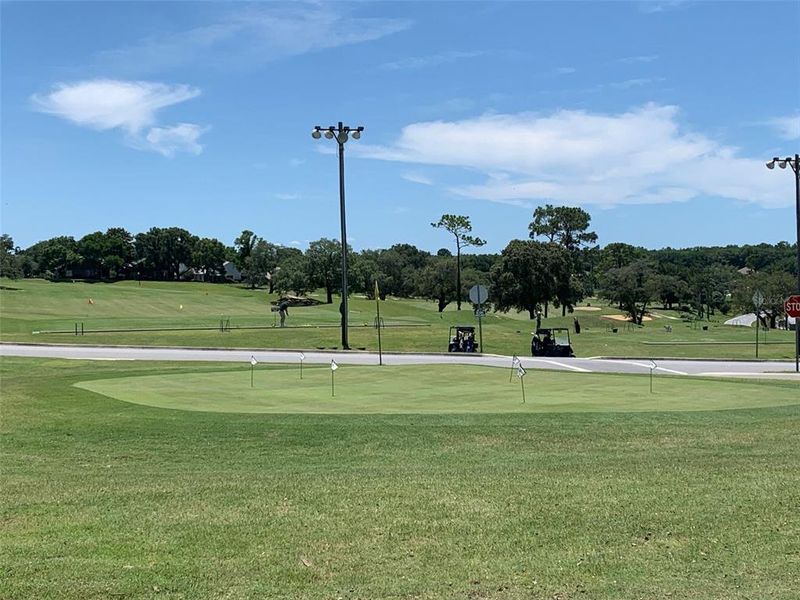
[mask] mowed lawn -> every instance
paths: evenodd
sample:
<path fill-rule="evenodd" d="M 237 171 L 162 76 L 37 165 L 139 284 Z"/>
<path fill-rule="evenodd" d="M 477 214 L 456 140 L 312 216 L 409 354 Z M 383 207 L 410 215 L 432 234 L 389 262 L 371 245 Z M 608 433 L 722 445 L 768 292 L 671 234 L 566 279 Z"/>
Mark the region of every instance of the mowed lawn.
<path fill-rule="evenodd" d="M 796 405 L 768 406 L 792 397 L 796 384 L 771 382 L 725 384 L 727 401 L 756 407 L 710 411 L 708 382 L 696 380 L 693 410 L 624 412 L 626 400 L 610 390 L 621 384 L 646 389 L 647 377 L 608 377 L 608 411 L 406 414 L 253 414 L 167 409 L 125 402 L 74 385 L 116 379 L 134 389 L 151 377 L 204 380 L 211 395 L 215 385 L 229 385 L 243 396 L 249 388 L 249 370 L 223 365 L 2 359 L 2 526 L 0 598 L 345 598 L 497 598 L 501 599 L 648 598 L 796 598 L 800 576 L 800 447 L 800 408 Z M 580 385 L 582 374 L 532 372 L 527 378 L 557 398 L 557 386 Z M 405 388 L 386 374 L 388 400 L 419 389 L 428 368 L 400 371 Z M 478 387 L 487 373 L 442 370 L 442 388 Z M 518 389 L 506 371 L 491 371 L 493 380 L 480 391 L 488 398 Z M 263 368 L 255 382 L 266 387 L 266 379 L 297 375 L 289 370 Z M 330 374 L 320 369 L 308 369 L 317 395 Z M 337 371 L 337 393 L 346 391 L 349 368 Z M 657 387 L 680 380 L 659 377 Z"/>
<path fill-rule="evenodd" d="M 338 297 L 330 304 L 291 309 L 285 330 L 275 327 L 277 315 L 269 310 L 277 295 L 230 284 L 163 282 L 76 283 L 2 279 L 0 283 L 0 340 L 8 342 L 106 344 L 256 348 L 340 348 Z M 677 312 L 653 308 L 652 319 L 642 329 L 609 318 L 622 316 L 618 309 L 590 300 L 562 319 L 559 310 L 551 308 L 550 318 L 543 320 L 543 326 L 573 327 L 573 318 L 579 318 L 583 333 L 571 336 L 578 357 L 602 356 L 755 358 L 755 329 L 722 326 L 723 315 L 716 320 L 694 324 L 681 321 Z M 478 325 L 468 302 L 459 313 L 453 303 L 441 314 L 432 300 L 390 298 L 381 303 L 381 315 L 387 327 L 382 333 L 383 348 L 388 351 L 446 351 L 450 325 Z M 491 353 L 527 355 L 530 351 L 530 337 L 535 324 L 526 313 L 488 313 L 483 322 L 484 351 Z M 350 345 L 357 349 L 377 350 L 377 334 L 373 326 L 376 314 L 375 301 L 353 295 L 350 302 Z M 790 359 L 794 357 L 793 332 L 772 331 L 761 334 L 759 357 Z M 86 335 L 46 333 L 55 330 L 73 332 L 76 324 L 83 324 Z M 219 332 L 220 320 L 230 325 L 230 330 Z M 99 330 L 116 330 L 105 333 L 94 333 Z M 320 292 L 312 296 L 324 300 Z"/>

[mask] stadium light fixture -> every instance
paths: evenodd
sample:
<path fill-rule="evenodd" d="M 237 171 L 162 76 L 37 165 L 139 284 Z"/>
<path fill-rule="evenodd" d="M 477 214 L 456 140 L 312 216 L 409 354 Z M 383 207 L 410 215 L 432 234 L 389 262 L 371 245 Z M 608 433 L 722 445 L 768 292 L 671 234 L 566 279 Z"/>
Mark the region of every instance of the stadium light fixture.
<path fill-rule="evenodd" d="M 797 275 L 797 293 L 800 293 L 800 155 L 796 153 L 793 157 L 780 158 L 776 157 L 767 163 L 768 169 L 774 169 L 774 164 L 776 161 L 781 169 L 785 169 L 788 164 L 794 172 L 795 178 L 796 196 L 795 200 L 796 206 L 796 226 L 797 230 L 796 245 L 797 259 L 796 263 Z M 796 357 L 796 372 L 800 373 L 800 319 L 795 319 Z"/>
<path fill-rule="evenodd" d="M 330 126 L 324 130 L 324 136 L 328 139 L 336 139 L 339 150 L 339 179 L 340 201 L 340 215 L 342 258 L 342 298 L 340 307 L 341 317 L 341 337 L 343 349 L 349 350 L 348 331 L 348 313 L 347 256 L 346 219 L 345 206 L 344 165 L 344 146 L 350 137 L 359 140 L 364 127 L 360 126 L 353 128 L 346 126 L 341 122 L 336 126 Z M 311 134 L 314 139 L 320 139 L 321 126 L 316 126 Z"/>

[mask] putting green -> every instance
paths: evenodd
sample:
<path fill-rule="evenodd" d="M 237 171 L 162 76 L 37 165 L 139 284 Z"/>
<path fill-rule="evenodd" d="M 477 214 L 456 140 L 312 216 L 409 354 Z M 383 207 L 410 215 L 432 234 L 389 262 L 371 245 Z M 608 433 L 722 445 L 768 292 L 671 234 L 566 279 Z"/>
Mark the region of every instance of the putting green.
<path fill-rule="evenodd" d="M 123 401 L 162 408 L 197 411 L 248 413 L 457 413 L 675 411 L 750 408 L 800 404 L 800 385 L 784 382 L 713 380 L 679 377 L 656 377 L 651 395 L 647 376 L 531 371 L 525 378 L 526 402 L 522 403 L 522 388 L 515 374 L 509 383 L 509 369 L 466 366 L 342 366 L 336 371 L 335 396 L 331 396 L 331 370 L 326 366 L 305 367 L 301 381 L 298 367 L 258 365 L 254 372 L 254 384 L 251 389 L 249 368 L 222 371 L 114 378 L 79 382 L 77 387 Z"/>

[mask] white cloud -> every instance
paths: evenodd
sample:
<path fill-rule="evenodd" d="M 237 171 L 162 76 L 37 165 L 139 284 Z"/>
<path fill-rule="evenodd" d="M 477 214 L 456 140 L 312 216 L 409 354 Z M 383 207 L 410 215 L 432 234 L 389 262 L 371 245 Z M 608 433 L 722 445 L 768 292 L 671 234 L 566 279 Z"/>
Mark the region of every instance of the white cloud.
<path fill-rule="evenodd" d="M 549 201 L 566 204 L 593 204 L 603 206 L 684 201 L 701 196 L 714 196 L 772 206 L 785 206 L 789 201 L 784 185 L 765 168 L 763 157 L 751 158 L 739 156 L 736 149 L 721 144 L 703 134 L 681 131 L 678 107 L 648 104 L 621 114 L 607 114 L 565 110 L 546 115 L 533 113 L 491 114 L 465 120 L 424 122 L 406 126 L 392 146 L 358 146 L 357 154 L 375 159 L 457 167 L 484 174 L 486 181 L 477 185 L 452 186 L 449 191 L 468 197 L 525 206 L 531 201 Z"/>
<path fill-rule="evenodd" d="M 208 129 L 195 124 L 186 123 L 165 127 L 157 127 L 157 114 L 160 110 L 186 101 L 199 95 L 201 90 L 185 85 L 171 85 L 157 82 L 96 79 L 71 83 L 58 83 L 48 94 L 34 94 L 31 99 L 36 110 L 59 117 L 78 125 L 101 131 L 120 129 L 125 133 L 127 142 L 135 148 L 154 150 L 166 156 L 172 156 L 178 151 L 199 154 L 203 150 L 197 139 Z"/>
<path fill-rule="evenodd" d="M 297 167 L 303 165 L 306 161 L 303 159 L 293 158 L 289 160 L 289 165 L 293 167 Z"/>
<path fill-rule="evenodd" d="M 556 73 L 559 74 L 570 74 L 576 72 L 576 68 L 572 67 L 560 67 L 556 69 Z"/>
<path fill-rule="evenodd" d="M 39 111 L 58 116 L 78 124 L 100 130 L 122 128 L 130 132 L 136 132 L 155 123 L 155 113 L 162 108 L 183 102 L 199 95 L 199 90 L 186 85 L 171 85 L 140 81 L 124 81 L 105 79 L 97 79 L 70 84 L 62 83 L 56 84 L 51 92 L 45 95 L 33 95 L 32 100 Z"/>
<path fill-rule="evenodd" d="M 299 195 L 295 193 L 276 193 L 275 198 L 286 201 L 295 200 L 299 198 Z"/>
<path fill-rule="evenodd" d="M 771 126 L 782 139 L 791 140 L 795 140 L 800 139 L 800 112 L 794 115 L 774 118 L 767 121 L 766 123 Z"/>
<path fill-rule="evenodd" d="M 98 57 L 101 64 L 137 71 L 154 71 L 173 68 L 190 63 L 196 63 L 225 69 L 262 64 L 278 59 L 320 50 L 370 41 L 407 29 L 412 23 L 406 19 L 355 17 L 350 15 L 341 6 L 330 4 L 297 4 L 282 6 L 266 5 L 253 5 L 233 11 L 228 10 L 213 22 L 202 26 L 165 35 L 145 38 L 132 45 L 102 52 Z"/>

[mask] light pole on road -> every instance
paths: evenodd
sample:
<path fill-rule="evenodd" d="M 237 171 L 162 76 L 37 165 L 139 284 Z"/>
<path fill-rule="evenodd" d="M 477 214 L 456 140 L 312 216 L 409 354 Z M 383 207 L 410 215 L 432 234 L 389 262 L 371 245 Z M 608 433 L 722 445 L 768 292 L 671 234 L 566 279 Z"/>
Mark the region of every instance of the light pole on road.
<path fill-rule="evenodd" d="M 794 170 L 796 190 L 796 221 L 797 233 L 796 242 L 797 260 L 796 264 L 797 272 L 797 293 L 800 294 L 800 156 L 796 153 L 793 158 L 789 157 L 781 159 L 776 157 L 766 163 L 767 168 L 774 169 L 776 164 L 783 170 L 788 165 Z M 796 356 L 796 372 L 800 372 L 800 318 L 795 318 Z"/>
<path fill-rule="evenodd" d="M 338 126 L 330 126 L 326 129 L 316 125 L 312 131 L 313 139 L 320 139 L 323 135 L 328 139 L 335 139 L 338 145 L 339 170 L 340 212 L 342 256 L 342 298 L 340 307 L 341 317 L 341 337 L 343 349 L 349 350 L 348 335 L 348 318 L 347 299 L 348 295 L 347 278 L 347 250 L 345 204 L 344 169 L 344 146 L 350 136 L 356 140 L 360 139 L 361 133 L 364 129 L 364 126 L 353 127 L 345 126 L 342 122 L 338 122 Z"/>

